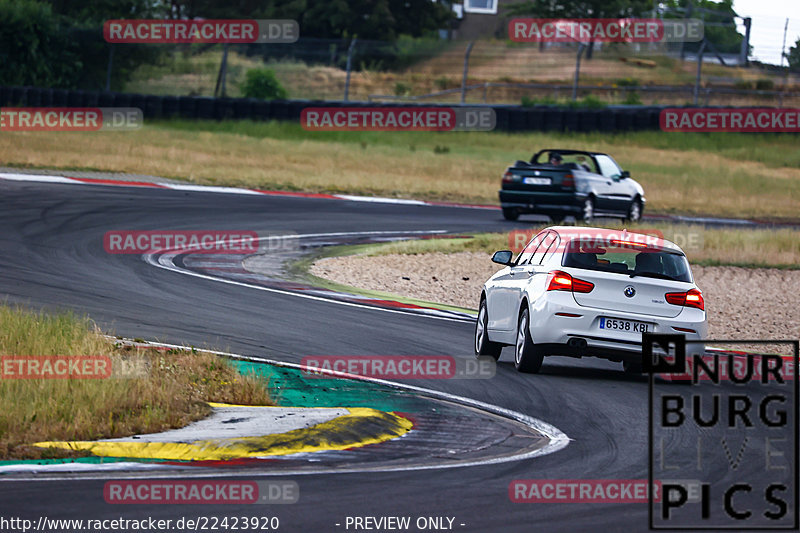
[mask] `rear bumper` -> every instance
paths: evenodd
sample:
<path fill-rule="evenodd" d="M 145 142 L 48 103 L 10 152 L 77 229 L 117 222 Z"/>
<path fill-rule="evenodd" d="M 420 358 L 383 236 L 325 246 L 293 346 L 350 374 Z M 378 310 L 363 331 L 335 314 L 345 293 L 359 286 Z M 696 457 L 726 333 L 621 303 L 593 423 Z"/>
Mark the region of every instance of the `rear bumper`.
<path fill-rule="evenodd" d="M 608 317 L 647 323 L 649 333 L 684 334 L 687 341 L 696 341 L 707 337 L 707 325 L 705 313 L 696 309 L 685 309 L 676 317 L 663 317 L 589 308 L 576 306 L 564 298 L 564 304 L 543 299 L 533 305 L 531 309 L 531 334 L 535 343 L 543 345 L 546 355 L 563 355 L 575 357 L 591 356 L 617 361 L 641 361 L 642 347 L 642 333 L 622 332 L 599 329 L 599 317 Z M 703 353 L 705 347 L 700 343 L 687 343 L 687 354 Z M 586 343 L 586 348 L 577 348 L 567 345 L 571 339 L 583 339 Z M 566 317 L 555 314 L 560 312 L 582 315 L 578 317 Z M 685 332 L 675 328 L 695 330 L 695 333 Z"/>
<path fill-rule="evenodd" d="M 588 194 L 571 192 L 543 192 L 527 191 L 499 190 L 499 197 L 502 208 L 513 208 L 523 213 L 575 215 L 581 213 L 583 203 Z"/>

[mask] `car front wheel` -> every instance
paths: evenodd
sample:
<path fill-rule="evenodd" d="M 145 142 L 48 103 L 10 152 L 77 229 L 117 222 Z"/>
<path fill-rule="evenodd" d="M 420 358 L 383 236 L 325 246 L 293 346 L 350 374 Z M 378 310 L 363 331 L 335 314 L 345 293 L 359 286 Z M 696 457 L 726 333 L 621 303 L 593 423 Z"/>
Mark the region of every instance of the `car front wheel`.
<path fill-rule="evenodd" d="M 520 214 L 518 210 L 514 208 L 502 208 L 502 212 L 505 219 L 510 221 L 514 221 L 518 219 Z"/>
<path fill-rule="evenodd" d="M 535 345 L 531 337 L 529 326 L 529 311 L 526 307 L 520 315 L 518 323 L 517 338 L 515 348 L 515 366 L 518 371 L 526 373 L 538 373 L 542 365 L 544 357 L 541 349 Z"/>
<path fill-rule="evenodd" d="M 493 342 L 488 339 L 488 315 L 486 299 L 482 299 L 481 302 L 478 315 L 476 322 L 475 337 L 475 343 L 474 348 L 476 357 L 486 356 L 490 356 L 497 360 L 501 354 L 502 344 Z"/>
<path fill-rule="evenodd" d="M 641 201 L 637 197 L 631 204 L 627 213 L 626 220 L 630 222 L 637 222 L 641 219 L 642 213 L 642 205 Z"/>
<path fill-rule="evenodd" d="M 586 223 L 591 223 L 594 218 L 594 201 L 592 197 L 589 197 L 585 199 L 582 207 L 581 220 Z"/>

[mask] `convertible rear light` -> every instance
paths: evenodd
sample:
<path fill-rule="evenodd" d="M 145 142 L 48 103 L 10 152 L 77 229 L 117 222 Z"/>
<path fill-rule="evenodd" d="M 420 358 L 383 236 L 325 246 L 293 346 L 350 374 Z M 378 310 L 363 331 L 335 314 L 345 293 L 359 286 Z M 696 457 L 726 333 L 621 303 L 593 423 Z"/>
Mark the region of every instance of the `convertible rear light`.
<path fill-rule="evenodd" d="M 550 271 L 547 283 L 547 291 L 558 291 L 560 290 L 581 293 L 588 293 L 592 291 L 594 287 L 593 283 L 573 277 L 568 273 L 561 271 Z"/>
<path fill-rule="evenodd" d="M 570 173 L 568 173 L 563 176 L 562 183 L 562 187 L 573 187 L 575 186 L 574 175 Z"/>
<path fill-rule="evenodd" d="M 513 176 L 511 172 L 507 172 L 503 175 L 502 180 L 502 182 L 505 183 L 509 183 L 513 181 Z"/>
<path fill-rule="evenodd" d="M 704 311 L 704 299 L 701 292 L 697 289 L 692 289 L 686 292 L 665 293 L 665 297 L 666 301 L 671 304 L 688 307 L 693 307 Z"/>

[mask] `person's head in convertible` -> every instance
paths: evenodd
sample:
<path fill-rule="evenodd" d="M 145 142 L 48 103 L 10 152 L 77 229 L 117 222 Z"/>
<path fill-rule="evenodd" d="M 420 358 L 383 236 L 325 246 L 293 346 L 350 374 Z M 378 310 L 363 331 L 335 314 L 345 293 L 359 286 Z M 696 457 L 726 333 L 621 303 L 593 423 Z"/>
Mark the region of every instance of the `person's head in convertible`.
<path fill-rule="evenodd" d="M 549 158 L 549 162 L 550 164 L 555 166 L 559 166 L 563 164 L 563 159 L 561 155 L 557 152 L 551 152 Z"/>

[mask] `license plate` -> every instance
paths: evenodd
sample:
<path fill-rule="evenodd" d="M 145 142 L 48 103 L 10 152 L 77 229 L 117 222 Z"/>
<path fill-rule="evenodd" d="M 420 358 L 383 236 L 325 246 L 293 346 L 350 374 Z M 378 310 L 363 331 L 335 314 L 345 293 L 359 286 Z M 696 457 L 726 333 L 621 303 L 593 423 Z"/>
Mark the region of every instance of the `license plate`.
<path fill-rule="evenodd" d="M 551 185 L 551 178 L 533 177 L 526 177 L 522 179 L 524 184 L 535 185 Z"/>
<path fill-rule="evenodd" d="M 644 333 L 649 331 L 648 327 L 648 323 L 626 320 L 608 318 L 604 318 L 600 318 L 599 328 L 607 330 L 622 331 L 634 333 Z"/>

